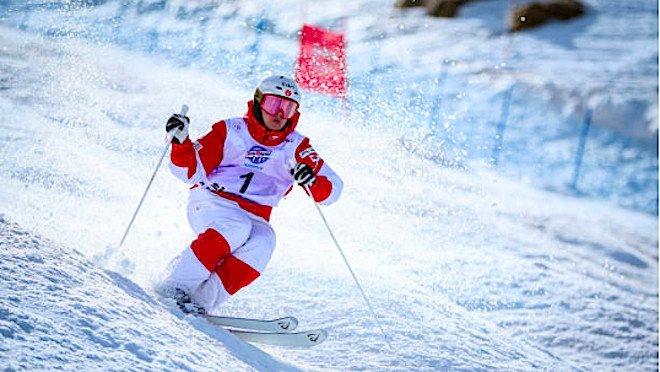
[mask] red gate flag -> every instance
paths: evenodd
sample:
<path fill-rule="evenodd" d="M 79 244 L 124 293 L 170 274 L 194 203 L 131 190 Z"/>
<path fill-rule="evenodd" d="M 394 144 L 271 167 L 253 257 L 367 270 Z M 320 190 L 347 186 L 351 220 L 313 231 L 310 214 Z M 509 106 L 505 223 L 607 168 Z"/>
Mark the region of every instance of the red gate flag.
<path fill-rule="evenodd" d="M 347 91 L 347 74 L 344 38 L 342 34 L 315 26 L 304 25 L 302 29 L 299 58 L 296 66 L 295 79 L 299 85 L 304 88 L 339 97 L 346 97 Z"/>

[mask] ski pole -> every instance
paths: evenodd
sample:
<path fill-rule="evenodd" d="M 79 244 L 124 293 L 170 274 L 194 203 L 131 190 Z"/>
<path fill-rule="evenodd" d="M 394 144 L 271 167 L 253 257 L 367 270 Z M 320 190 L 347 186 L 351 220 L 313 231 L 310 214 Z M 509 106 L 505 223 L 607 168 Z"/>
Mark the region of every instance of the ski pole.
<path fill-rule="evenodd" d="M 147 194 L 157 173 L 170 146 L 171 138 L 167 138 L 167 143 L 160 158 L 156 167 L 138 204 L 136 209 L 128 225 L 120 242 L 119 247 L 120 249 L 123 244 L 136 217 Z M 184 104 L 179 115 L 180 115 L 185 117 L 189 108 L 186 104 Z"/>
<path fill-rule="evenodd" d="M 325 226 L 336 246 L 342 258 L 355 282 L 357 287 L 358 288 L 374 319 L 390 349 L 393 349 L 389 339 L 382 326 L 360 283 L 343 251 L 327 221 L 321 209 L 307 186 L 303 186 L 303 187 L 309 195 Z"/>

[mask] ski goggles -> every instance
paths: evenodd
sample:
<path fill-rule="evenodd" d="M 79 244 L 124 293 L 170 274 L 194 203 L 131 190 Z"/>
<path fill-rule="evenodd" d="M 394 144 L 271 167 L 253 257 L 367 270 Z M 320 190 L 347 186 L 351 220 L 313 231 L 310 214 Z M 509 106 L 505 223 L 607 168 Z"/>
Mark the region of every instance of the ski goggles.
<path fill-rule="evenodd" d="M 281 97 L 268 94 L 264 95 L 264 96 L 260 106 L 262 110 L 272 116 L 276 116 L 281 111 L 284 119 L 290 119 L 294 116 L 299 105 L 294 101 Z"/>

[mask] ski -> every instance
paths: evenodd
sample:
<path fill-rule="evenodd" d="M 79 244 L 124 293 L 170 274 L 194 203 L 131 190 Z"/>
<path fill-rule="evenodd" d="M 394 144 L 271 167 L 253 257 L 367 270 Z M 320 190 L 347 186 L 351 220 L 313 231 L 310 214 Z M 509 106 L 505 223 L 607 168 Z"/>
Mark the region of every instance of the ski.
<path fill-rule="evenodd" d="M 290 332 L 296 329 L 299 321 L 294 317 L 285 317 L 277 319 L 268 320 L 245 318 L 239 318 L 213 315 L 211 314 L 201 314 L 200 316 L 204 318 L 211 323 L 222 327 L 240 330 L 263 332 L 283 333 Z"/>
<path fill-rule="evenodd" d="M 271 345 L 295 347 L 311 347 L 322 343 L 328 336 L 327 331 L 322 329 L 299 332 L 284 333 L 278 332 L 270 332 L 266 333 L 250 331 L 245 331 L 228 329 L 228 331 L 239 338 L 244 341 Z"/>
<path fill-rule="evenodd" d="M 322 329 L 296 332 L 292 332 L 298 327 L 298 320 L 294 317 L 285 317 L 277 319 L 267 320 L 248 318 L 240 318 L 214 315 L 210 314 L 200 314 L 199 316 L 205 319 L 210 323 L 224 328 L 232 334 L 244 341 L 272 345 L 296 347 L 308 347 L 317 345 L 324 342 L 328 335 L 326 331 Z"/>

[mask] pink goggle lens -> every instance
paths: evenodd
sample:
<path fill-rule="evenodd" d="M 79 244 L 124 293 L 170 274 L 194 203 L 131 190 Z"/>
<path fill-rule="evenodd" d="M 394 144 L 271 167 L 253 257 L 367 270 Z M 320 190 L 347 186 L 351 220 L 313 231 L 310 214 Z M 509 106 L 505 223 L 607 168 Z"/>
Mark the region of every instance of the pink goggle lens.
<path fill-rule="evenodd" d="M 288 99 L 276 96 L 270 95 L 265 95 L 262 101 L 261 105 L 261 109 L 270 115 L 275 116 L 281 111 L 285 119 L 291 119 L 295 114 L 298 107 L 298 103 Z"/>

